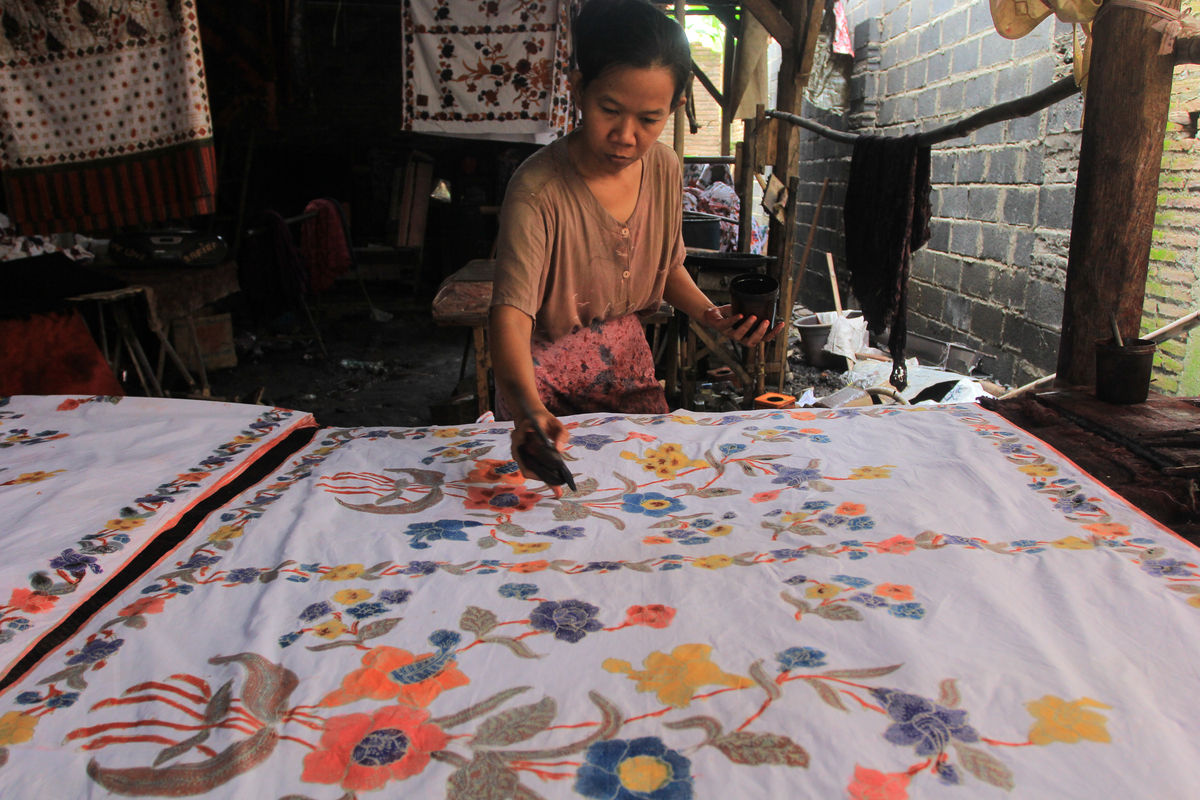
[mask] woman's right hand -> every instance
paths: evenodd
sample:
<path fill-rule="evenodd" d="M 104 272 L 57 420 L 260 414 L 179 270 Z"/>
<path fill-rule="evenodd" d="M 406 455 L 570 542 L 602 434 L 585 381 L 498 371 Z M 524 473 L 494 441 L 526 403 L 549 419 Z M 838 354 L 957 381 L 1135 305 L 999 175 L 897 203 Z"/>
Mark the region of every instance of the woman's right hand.
<path fill-rule="evenodd" d="M 523 461 L 520 454 L 521 444 L 537 442 L 537 434 L 534 428 L 539 428 L 560 453 L 564 451 L 571 437 L 564 425 L 551 413 L 543 407 L 532 411 L 527 415 L 521 412 L 516 412 L 514 429 L 511 438 L 512 455 L 518 465 L 523 476 L 532 480 L 542 480 Z"/>

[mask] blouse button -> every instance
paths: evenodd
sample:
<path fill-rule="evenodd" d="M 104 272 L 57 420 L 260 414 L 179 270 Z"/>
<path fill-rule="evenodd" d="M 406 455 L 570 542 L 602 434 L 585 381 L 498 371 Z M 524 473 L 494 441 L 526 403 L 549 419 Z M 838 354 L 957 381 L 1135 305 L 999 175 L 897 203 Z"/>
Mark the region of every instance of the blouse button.
<path fill-rule="evenodd" d="M 630 272 L 628 271 L 624 271 L 623 274 L 623 278 L 628 279 L 630 276 Z"/>
<path fill-rule="evenodd" d="M 622 231 L 622 235 L 623 237 L 627 237 L 629 236 L 629 232 L 627 228 L 623 228 Z"/>

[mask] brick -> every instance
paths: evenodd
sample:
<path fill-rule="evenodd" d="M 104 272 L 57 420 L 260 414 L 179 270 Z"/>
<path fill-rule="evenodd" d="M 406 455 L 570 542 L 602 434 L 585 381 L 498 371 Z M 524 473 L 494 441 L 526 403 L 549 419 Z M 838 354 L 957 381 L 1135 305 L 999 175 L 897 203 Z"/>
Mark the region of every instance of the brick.
<path fill-rule="evenodd" d="M 909 65 L 906 69 L 906 76 L 905 81 L 906 85 L 909 90 L 914 90 L 923 88 L 926 83 L 926 61 L 922 60 Z"/>
<path fill-rule="evenodd" d="M 976 223 L 960 223 L 956 222 L 951 224 L 951 237 L 950 252 L 960 255 L 974 257 L 979 256 L 979 245 L 980 225 Z"/>
<path fill-rule="evenodd" d="M 880 67 L 885 70 L 890 69 L 899 63 L 899 49 L 898 42 L 891 41 L 887 38 L 883 38 L 884 43 L 881 49 Z"/>
<path fill-rule="evenodd" d="M 971 137 L 971 142 L 976 145 L 990 145 L 1003 143 L 1003 126 L 999 125 L 988 125 L 974 132 Z"/>
<path fill-rule="evenodd" d="M 1004 315 L 1002 310 L 992 305 L 973 301 L 971 307 L 970 331 L 984 342 L 999 346 L 1003 336 Z"/>
<path fill-rule="evenodd" d="M 1013 236 L 1010 229 L 992 225 L 983 225 L 982 230 L 981 257 L 987 260 L 998 262 L 1002 264 L 1007 264 L 1009 259 L 1009 249 L 1012 244 Z"/>
<path fill-rule="evenodd" d="M 1054 60 L 1049 53 L 1053 40 L 1052 29 L 1048 26 L 1040 26 L 1023 37 L 1014 41 L 1014 59 L 1020 59 L 1039 54 L 1046 54 L 1046 60 Z"/>
<path fill-rule="evenodd" d="M 854 25 L 853 38 L 853 46 L 856 51 L 866 47 L 874 41 L 878 41 L 878 36 L 874 35 L 877 29 L 878 21 L 875 19 L 867 19 Z"/>
<path fill-rule="evenodd" d="M 970 79 L 966 84 L 964 98 L 965 108 L 983 108 L 992 104 L 995 86 L 995 75 L 991 73 L 986 73 Z"/>
<path fill-rule="evenodd" d="M 930 0 L 913 0 L 910 4 L 909 19 L 909 29 L 914 30 L 926 24 L 930 17 Z"/>
<path fill-rule="evenodd" d="M 1041 126 L 1043 115 L 1039 113 L 1033 115 L 1008 121 L 1006 125 L 1005 141 L 1015 143 L 1039 139 L 1041 135 Z"/>
<path fill-rule="evenodd" d="M 958 168 L 958 182 L 963 183 L 978 183 L 984 179 L 986 164 L 986 155 L 983 151 L 974 150 L 965 152 L 959 157 Z"/>
<path fill-rule="evenodd" d="M 962 262 L 949 256 L 941 256 L 935 260 L 935 283 L 939 286 L 954 291 L 958 291 L 962 270 Z"/>
<path fill-rule="evenodd" d="M 934 278 L 934 261 L 936 256 L 927 250 L 920 250 L 912 255 L 910 271 L 910 276 L 912 280 L 927 283 L 933 282 Z"/>
<path fill-rule="evenodd" d="M 941 30 L 941 23 L 935 23 L 928 26 L 920 32 L 919 39 L 919 52 L 924 55 L 928 55 L 938 51 L 940 46 Z"/>
<path fill-rule="evenodd" d="M 940 319 L 946 295 L 945 290 L 929 285 L 923 285 L 915 307 L 920 313 L 931 318 Z"/>
<path fill-rule="evenodd" d="M 1012 42 L 992 30 L 981 39 L 980 66 L 986 67 L 1008 62 L 1012 60 Z"/>
<path fill-rule="evenodd" d="M 1003 211 L 1002 218 L 1004 222 L 1011 224 L 1032 226 L 1034 224 L 1037 199 L 1037 194 L 1036 190 L 1018 189 L 1006 189 L 1003 205 Z"/>
<path fill-rule="evenodd" d="M 979 43 L 976 39 L 969 42 L 962 43 L 954 46 L 952 52 L 953 73 L 957 75 L 973 71 L 979 67 Z"/>
<path fill-rule="evenodd" d="M 938 203 L 933 210 L 937 216 L 956 219 L 965 219 L 968 211 L 968 188 L 959 186 L 947 186 L 938 191 Z"/>
<path fill-rule="evenodd" d="M 992 277 L 992 299 L 1001 306 L 1011 308 L 1024 309 L 1028 276 L 1024 271 L 996 270 Z"/>
<path fill-rule="evenodd" d="M 997 73 L 996 84 L 995 103 L 1002 103 L 1017 99 L 1029 92 L 1030 70 L 1028 66 L 1019 65 L 1001 70 Z"/>
<path fill-rule="evenodd" d="M 996 221 L 999 215 L 999 190 L 993 187 L 974 186 L 969 189 L 968 196 L 968 217 L 975 220 Z"/>
<path fill-rule="evenodd" d="M 1014 148 L 1007 148 L 1002 150 L 993 150 L 990 156 L 987 177 L 990 182 L 1000 184 L 1014 184 L 1019 182 L 1018 167 L 1020 151 Z"/>
<path fill-rule="evenodd" d="M 1039 91 L 1053 83 L 1055 79 L 1056 63 L 1054 57 L 1044 50 L 1042 56 L 1029 65 L 1030 73 L 1030 83 L 1029 92 Z"/>
<path fill-rule="evenodd" d="M 935 149 L 932 151 L 931 170 L 931 181 L 935 184 L 954 182 L 954 176 L 956 159 L 953 155 L 942 153 Z"/>
<path fill-rule="evenodd" d="M 929 119 L 936 117 L 937 113 L 936 103 L 937 95 L 936 91 L 927 89 L 919 94 L 917 98 L 916 114 L 918 119 L 922 120 Z"/>
<path fill-rule="evenodd" d="M 1022 230 L 1018 230 L 1014 245 L 1012 262 L 1013 266 L 1025 268 L 1031 265 L 1033 248 L 1036 236 L 1032 231 Z"/>
<path fill-rule="evenodd" d="M 878 121 L 880 126 L 887 126 L 895 124 L 897 120 L 897 113 L 898 101 L 889 97 L 881 103 L 878 108 Z"/>
<path fill-rule="evenodd" d="M 886 87 L 888 95 L 897 95 L 901 93 L 905 90 L 905 82 L 906 70 L 902 68 L 895 68 L 887 71 Z"/>
<path fill-rule="evenodd" d="M 951 64 L 951 53 L 946 51 L 938 51 L 928 58 L 926 79 L 928 83 L 932 84 L 944 80 L 949 77 Z"/>
<path fill-rule="evenodd" d="M 931 237 L 929 241 L 926 245 L 927 249 L 944 253 L 948 251 L 949 247 L 950 233 L 950 223 L 946 219 L 932 219 L 930 225 Z"/>
<path fill-rule="evenodd" d="M 1063 132 L 1075 132 L 1080 130 L 1082 115 L 1082 101 L 1077 97 L 1071 97 L 1048 108 L 1048 133 Z"/>
<path fill-rule="evenodd" d="M 906 62 L 912 59 L 917 55 L 918 45 L 918 36 L 914 34 L 904 37 L 899 44 L 899 57 L 901 62 Z"/>
<path fill-rule="evenodd" d="M 949 326 L 957 331 L 964 331 L 968 329 L 971 321 L 971 307 L 972 301 L 961 295 L 952 293 L 946 296 L 943 311 L 942 318 Z"/>
<path fill-rule="evenodd" d="M 1038 227 L 1065 230 L 1071 229 L 1074 195 L 1074 188 L 1069 186 L 1059 186 L 1047 187 L 1043 186 L 1039 191 L 1039 204 L 1037 222 Z"/>
<path fill-rule="evenodd" d="M 1042 184 L 1044 181 L 1044 163 L 1043 156 L 1040 149 L 1031 149 L 1026 151 L 1025 156 L 1025 162 L 1023 170 L 1023 182 L 1027 184 Z"/>
<path fill-rule="evenodd" d="M 931 17 L 935 19 L 954 9 L 955 5 L 954 0 L 932 0 L 931 7 Z M 958 16 L 965 16 L 965 13 Z"/>
<path fill-rule="evenodd" d="M 1061 328 L 1064 300 L 1064 294 L 1063 289 L 1040 280 L 1031 280 L 1027 292 L 1027 318 L 1033 322 L 1048 327 Z"/>
<path fill-rule="evenodd" d="M 908 29 L 908 4 L 898 6 L 885 15 L 884 20 L 884 32 L 887 39 L 896 39 L 903 35 Z"/>
<path fill-rule="evenodd" d="M 938 100 L 938 114 L 951 114 L 959 112 L 964 108 L 964 85 L 960 82 L 954 82 L 937 88 Z"/>
<path fill-rule="evenodd" d="M 994 31 L 990 8 L 988 2 L 975 2 L 971 8 L 970 14 L 969 33 L 974 34 L 986 31 Z"/>
<path fill-rule="evenodd" d="M 964 293 L 975 297 L 984 298 L 990 297 L 991 291 L 991 278 L 995 267 L 975 261 L 963 261 L 962 268 L 961 289 Z"/>
<path fill-rule="evenodd" d="M 952 43 L 961 42 L 966 36 L 969 12 L 965 7 L 941 19 L 942 29 L 942 37 L 943 47 L 949 47 Z"/>

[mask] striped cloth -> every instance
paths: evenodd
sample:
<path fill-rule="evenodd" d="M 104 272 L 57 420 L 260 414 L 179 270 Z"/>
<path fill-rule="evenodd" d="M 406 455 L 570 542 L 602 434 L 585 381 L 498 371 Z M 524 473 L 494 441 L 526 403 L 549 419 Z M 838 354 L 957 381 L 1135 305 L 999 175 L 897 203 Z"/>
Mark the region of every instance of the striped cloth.
<path fill-rule="evenodd" d="M 133 0 L 106 0 L 103 14 L 87 0 L 43 0 L 37 3 L 6 4 L 0 11 L 0 67 L 0 177 L 17 232 L 96 231 L 211 213 L 215 210 L 216 166 L 202 55 L 194 0 L 151 5 Z"/>

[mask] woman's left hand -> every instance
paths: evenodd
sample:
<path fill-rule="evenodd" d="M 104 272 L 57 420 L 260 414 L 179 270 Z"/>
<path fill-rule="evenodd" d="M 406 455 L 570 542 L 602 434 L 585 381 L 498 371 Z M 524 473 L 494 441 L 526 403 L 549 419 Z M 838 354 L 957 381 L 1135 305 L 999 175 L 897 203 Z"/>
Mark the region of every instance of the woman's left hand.
<path fill-rule="evenodd" d="M 723 335 L 740 344 L 750 347 L 774 339 L 784 327 L 784 322 L 777 323 L 773 328 L 769 328 L 769 320 L 761 320 L 754 316 L 732 315 L 730 304 L 718 307 L 711 307 L 704 312 L 702 322 L 705 326 L 713 328 Z"/>

